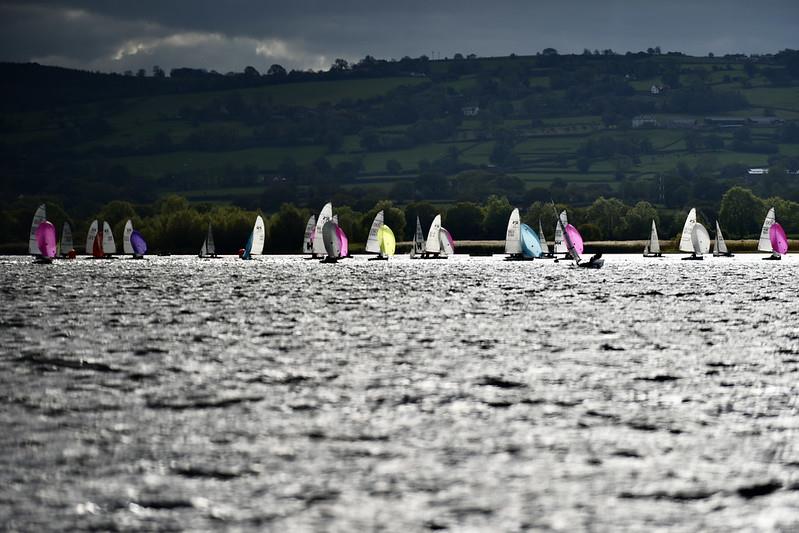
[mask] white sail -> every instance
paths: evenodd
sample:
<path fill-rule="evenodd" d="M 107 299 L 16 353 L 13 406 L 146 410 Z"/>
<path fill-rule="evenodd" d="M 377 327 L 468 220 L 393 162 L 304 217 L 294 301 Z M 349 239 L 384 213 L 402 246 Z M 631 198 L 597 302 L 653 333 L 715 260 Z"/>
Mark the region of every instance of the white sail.
<path fill-rule="evenodd" d="M 337 226 L 338 224 L 338 215 L 336 214 L 334 214 L 331 219 Z"/>
<path fill-rule="evenodd" d="M 660 253 L 659 238 L 657 232 L 656 225 L 654 220 L 652 220 L 651 235 L 650 234 L 649 251 L 652 253 Z"/>
<path fill-rule="evenodd" d="M 103 229 L 102 246 L 104 254 L 116 254 L 116 247 L 112 231 L 110 225 L 105 220 L 103 223 Z"/>
<path fill-rule="evenodd" d="M 85 253 L 88 255 L 93 255 L 93 244 L 98 232 L 98 220 L 95 219 L 91 224 L 87 234 L 85 249 Z"/>
<path fill-rule="evenodd" d="M 368 239 L 366 244 L 365 251 L 371 253 L 380 253 L 380 244 L 378 238 L 378 233 L 384 222 L 384 211 L 382 210 L 377 213 L 374 219 L 369 232 Z"/>
<path fill-rule="evenodd" d="M 204 257 L 208 255 L 207 250 L 207 240 L 204 240 L 204 241 L 200 250 L 199 255 L 200 257 Z"/>
<path fill-rule="evenodd" d="M 441 255 L 445 256 L 454 255 L 454 249 L 452 245 L 451 236 L 446 228 L 441 227 L 439 233 L 439 242 L 441 251 Z"/>
<path fill-rule="evenodd" d="M 263 252 L 265 240 L 265 228 L 263 218 L 259 215 L 256 219 L 253 230 L 253 242 L 250 255 L 261 255 Z"/>
<path fill-rule="evenodd" d="M 326 222 L 330 221 L 332 218 L 332 204 L 327 202 L 323 207 L 316 221 L 316 230 L 314 236 L 312 251 L 313 254 L 324 255 L 326 253 L 323 236 L 323 228 Z"/>
<path fill-rule="evenodd" d="M 416 255 L 421 254 L 425 252 L 425 241 L 419 217 L 417 215 L 416 225 L 416 229 L 413 240 L 413 245 L 411 251 L 411 257 L 415 257 Z"/>
<path fill-rule="evenodd" d="M 439 233 L 441 228 L 441 215 L 439 214 L 434 219 L 429 230 L 425 245 L 425 251 L 431 253 L 438 253 L 441 249 Z"/>
<path fill-rule="evenodd" d="M 211 224 L 209 221 L 207 237 L 204 244 L 206 248 L 206 253 L 209 255 L 215 255 L 215 247 L 213 234 Z"/>
<path fill-rule="evenodd" d="M 758 251 L 773 252 L 769 232 L 769 230 L 776 220 L 774 207 L 771 207 L 768 212 L 761 230 L 761 232 L 758 244 Z"/>
<path fill-rule="evenodd" d="M 505 254 L 521 254 L 520 225 L 520 216 L 518 208 L 515 208 L 512 212 L 509 219 L 506 231 L 505 248 Z"/>
<path fill-rule="evenodd" d="M 564 229 L 568 224 L 568 218 L 565 210 L 559 214 L 559 222 L 556 222 L 554 246 L 554 253 L 559 253 L 566 254 L 569 250 L 563 236 Z"/>
<path fill-rule="evenodd" d="M 550 253 L 550 250 L 546 240 L 541 221 L 539 218 L 539 237 L 542 250 L 543 254 L 546 255 Z"/>
<path fill-rule="evenodd" d="M 124 254 L 133 254 L 133 250 L 130 238 L 133 231 L 133 225 L 130 219 L 126 222 L 123 233 L 123 250 Z"/>
<path fill-rule="evenodd" d="M 46 205 L 41 203 L 38 207 L 33 218 L 30 230 L 29 239 L 29 254 L 40 255 L 40 251 L 38 245 L 36 237 L 36 232 L 40 224 L 46 220 Z"/>
<path fill-rule="evenodd" d="M 715 251 L 720 254 L 727 254 L 729 253 L 720 227 L 718 221 L 716 221 L 716 232 L 715 247 Z"/>
<path fill-rule="evenodd" d="M 316 219 L 315 215 L 311 215 L 308 220 L 306 226 L 304 234 L 304 238 L 302 248 L 302 254 L 311 254 L 313 251 L 313 244 L 312 237 L 316 224 Z"/>
<path fill-rule="evenodd" d="M 338 225 L 331 221 L 326 222 L 322 230 L 323 236 L 323 240 L 326 253 L 329 258 L 338 258 L 341 254 L 341 243 L 337 231 Z"/>
<path fill-rule="evenodd" d="M 692 232 L 694 227 L 697 223 L 696 218 L 696 209 L 692 208 L 687 216 L 681 236 L 679 246 L 679 250 L 685 252 L 694 252 L 694 247 L 692 241 Z"/>
<path fill-rule="evenodd" d="M 59 245 L 60 249 L 60 255 L 65 256 L 73 249 L 73 240 L 71 226 L 69 222 L 65 221 L 62 230 L 61 240 Z"/>
<path fill-rule="evenodd" d="M 696 223 L 693 227 L 691 232 L 692 246 L 692 251 L 697 255 L 707 254 L 710 249 L 710 237 L 705 227 L 701 223 Z"/>

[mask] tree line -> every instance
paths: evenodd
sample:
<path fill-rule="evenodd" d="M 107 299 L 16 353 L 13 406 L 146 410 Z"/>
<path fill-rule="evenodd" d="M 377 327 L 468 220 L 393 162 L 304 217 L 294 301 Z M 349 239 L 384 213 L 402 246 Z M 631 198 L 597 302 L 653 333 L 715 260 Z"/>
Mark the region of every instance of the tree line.
<path fill-rule="evenodd" d="M 76 250 L 82 251 L 85 234 L 93 218 L 109 222 L 117 239 L 121 239 L 124 224 L 129 219 L 144 236 L 151 250 L 174 253 L 196 253 L 205 237 L 208 223 L 212 224 L 218 253 L 234 253 L 244 245 L 251 231 L 256 215 L 264 215 L 267 235 L 267 253 L 299 253 L 307 220 L 315 211 L 286 203 L 270 215 L 237 207 L 208 204 L 191 204 L 183 197 L 169 196 L 150 204 L 134 204 L 124 201 L 111 201 L 92 216 L 79 220 L 70 217 L 57 200 L 37 198 L 18 199 L 10 205 L 0 206 L 0 243 L 6 251 L 24 252 L 31 218 L 37 204 L 44 200 L 48 208 L 48 217 L 59 229 L 65 220 L 72 224 Z M 492 195 L 483 203 L 465 201 L 447 205 L 421 201 L 399 206 L 388 200 L 378 202 L 361 212 L 346 205 L 333 205 L 340 224 L 356 250 L 365 243 L 371 223 L 378 211 L 383 210 L 386 223 L 400 240 L 412 240 L 417 216 L 425 233 L 435 215 L 442 214 L 443 224 L 457 240 L 502 240 L 513 205 L 505 196 Z M 677 237 L 682 228 L 688 208 L 678 210 L 659 208 L 645 201 L 629 205 L 616 198 L 600 197 L 585 208 L 537 201 L 522 209 L 522 220 L 537 230 L 540 222 L 549 241 L 553 238 L 556 212 L 567 208 L 570 222 L 578 228 L 586 240 L 641 240 L 648 237 L 651 221 L 655 219 L 663 239 Z M 778 219 L 788 233 L 799 234 L 799 203 L 777 197 L 761 198 L 748 189 L 736 186 L 725 192 L 719 205 L 698 205 L 699 218 L 711 229 L 717 219 L 728 238 L 756 238 L 768 207 L 775 207 Z"/>

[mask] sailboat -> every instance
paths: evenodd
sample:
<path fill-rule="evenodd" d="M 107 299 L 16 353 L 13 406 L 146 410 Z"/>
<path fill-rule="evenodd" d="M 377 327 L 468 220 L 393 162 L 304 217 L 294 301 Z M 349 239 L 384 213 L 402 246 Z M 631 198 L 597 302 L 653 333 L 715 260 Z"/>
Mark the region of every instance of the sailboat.
<path fill-rule="evenodd" d="M 316 257 L 313 251 L 313 247 L 314 235 L 316 227 L 316 215 L 311 215 L 308 220 L 306 226 L 304 234 L 304 238 L 302 246 L 302 254 L 310 254 L 312 258 Z"/>
<path fill-rule="evenodd" d="M 200 250 L 199 255 L 200 258 L 216 258 L 218 257 L 215 251 L 215 246 L 211 223 L 209 221 L 207 235 Z"/>
<path fill-rule="evenodd" d="M 549 259 L 553 259 L 555 256 L 551 251 L 547 242 L 543 229 L 542 223 L 539 217 L 539 232 L 540 244 L 542 248 L 543 253 L 541 258 Z"/>
<path fill-rule="evenodd" d="M 70 223 L 65 220 L 62 229 L 61 239 L 59 245 L 59 255 L 64 258 L 74 259 L 76 257 L 76 253 L 74 249 L 72 231 Z"/>
<path fill-rule="evenodd" d="M 56 230 L 53 224 L 44 219 L 37 227 L 35 233 L 38 255 L 35 262 L 39 263 L 50 264 L 56 255 Z"/>
<path fill-rule="evenodd" d="M 652 222 L 650 238 L 648 244 L 645 246 L 643 254 L 644 257 L 662 257 L 662 254 L 660 250 L 659 238 L 657 232 L 655 220 L 653 218 Z"/>
<path fill-rule="evenodd" d="M 254 226 L 247 243 L 245 247 L 240 253 L 240 257 L 245 260 L 250 260 L 253 256 L 262 254 L 265 240 L 265 231 L 264 222 L 261 216 L 258 214 Z"/>
<path fill-rule="evenodd" d="M 37 232 L 40 224 L 46 220 L 46 204 L 40 204 L 37 209 L 32 220 L 29 236 L 29 254 L 36 256 L 42 255 L 39 248 L 37 237 Z"/>
<path fill-rule="evenodd" d="M 529 260 L 542 257 L 544 253 L 539 238 L 531 227 L 526 224 L 520 224 L 519 209 L 514 209 L 510 216 L 506 232 L 505 251 L 508 256 L 505 260 Z"/>
<path fill-rule="evenodd" d="M 104 258 L 112 258 L 116 251 L 116 247 L 112 231 L 110 226 L 107 221 L 103 221 L 102 240 L 102 252 Z"/>
<path fill-rule="evenodd" d="M 684 260 L 703 260 L 702 254 L 709 252 L 709 244 L 710 240 L 708 235 L 708 249 L 703 252 L 701 247 L 702 241 L 701 236 L 702 230 L 707 234 L 706 230 L 702 225 L 702 229 L 697 233 L 697 237 L 694 239 L 694 229 L 698 224 L 696 218 L 696 209 L 692 208 L 689 212 L 684 225 L 679 244 L 679 250 L 683 252 L 688 252 L 692 255 L 681 258 Z"/>
<path fill-rule="evenodd" d="M 577 267 L 583 268 L 600 269 L 604 264 L 604 260 L 601 253 L 596 254 L 590 258 L 588 262 L 583 262 L 581 256 L 584 250 L 584 243 L 582 237 L 577 228 L 570 224 L 564 222 L 562 217 L 558 217 L 558 224 L 561 229 L 561 234 L 569 255 Z"/>
<path fill-rule="evenodd" d="M 771 252 L 771 255 L 762 259 L 766 260 L 780 260 L 782 255 L 786 254 L 788 249 L 787 238 L 783 228 L 776 221 L 775 210 L 772 206 L 768 212 L 761 230 L 760 238 L 758 244 L 758 251 Z M 773 231 L 774 226 L 778 226 Z"/>
<path fill-rule="evenodd" d="M 388 226 L 384 224 L 384 211 L 380 210 L 376 215 L 370 228 L 369 234 L 365 249 L 365 252 L 379 254 L 376 256 L 368 260 L 386 260 L 395 253 L 396 242 L 393 232 Z"/>
<path fill-rule="evenodd" d="M 123 253 L 127 255 L 133 255 L 133 250 L 132 245 L 130 241 L 131 235 L 133 231 L 133 227 L 132 220 L 128 219 L 124 227 L 123 234 Z"/>
<path fill-rule="evenodd" d="M 323 237 L 323 227 L 327 222 L 332 220 L 332 204 L 328 202 L 323 207 L 319 215 L 316 219 L 316 225 L 313 233 L 312 258 L 320 257 L 326 255 L 326 250 Z"/>
<path fill-rule="evenodd" d="M 454 254 L 454 242 L 449 232 L 445 229 L 441 227 L 441 216 L 439 213 L 434 219 L 428 232 L 427 238 L 424 242 L 424 250 L 420 257 L 423 259 L 442 259 L 446 258 L 450 255 Z"/>
<path fill-rule="evenodd" d="M 342 243 L 340 237 L 343 233 L 335 222 L 328 220 L 322 228 L 321 233 L 326 255 L 321 262 L 324 263 L 336 263 L 342 254 Z"/>
<path fill-rule="evenodd" d="M 412 259 L 417 258 L 421 258 L 425 251 L 425 239 L 422 230 L 419 217 L 417 215 L 416 225 L 416 229 L 414 235 L 410 256 Z"/>
<path fill-rule="evenodd" d="M 556 224 L 554 242 L 554 254 L 568 254 L 569 251 L 563 235 L 563 230 L 568 224 L 568 219 L 566 211 L 563 210 L 558 217 Z"/>
<path fill-rule="evenodd" d="M 733 255 L 728 249 L 725 241 L 718 221 L 716 221 L 716 233 L 715 238 L 713 242 L 713 250 L 712 252 L 714 257 L 732 257 Z"/>
<path fill-rule="evenodd" d="M 85 254 L 91 256 L 94 258 L 103 258 L 102 243 L 102 239 L 98 231 L 98 220 L 95 219 L 91 224 L 87 234 L 85 249 Z"/>

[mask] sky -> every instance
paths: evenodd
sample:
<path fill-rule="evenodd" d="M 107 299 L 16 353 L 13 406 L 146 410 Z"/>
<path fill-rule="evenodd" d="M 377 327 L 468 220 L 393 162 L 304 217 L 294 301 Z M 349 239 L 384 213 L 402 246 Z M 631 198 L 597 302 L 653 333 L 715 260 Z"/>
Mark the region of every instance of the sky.
<path fill-rule="evenodd" d="M 786 48 L 799 48 L 799 0 L 495 0 L 490 2 L 467 0 L 408 0 L 363 2 L 351 0 L 222 1 L 202 0 L 0 0 L 0 61 L 29 62 L 109 72 L 143 69 L 187 67 L 239 72 L 249 65 L 264 73 L 275 62 L 289 69 L 327 69 L 337 57 L 353 62 L 367 55 L 388 59 L 406 56 L 451 57 L 456 53 L 490 56 L 534 54 L 549 46 L 563 53 L 610 49 L 617 52 L 638 51 L 653 47 L 695 55 L 736 53 L 753 54 L 773 53 Z"/>

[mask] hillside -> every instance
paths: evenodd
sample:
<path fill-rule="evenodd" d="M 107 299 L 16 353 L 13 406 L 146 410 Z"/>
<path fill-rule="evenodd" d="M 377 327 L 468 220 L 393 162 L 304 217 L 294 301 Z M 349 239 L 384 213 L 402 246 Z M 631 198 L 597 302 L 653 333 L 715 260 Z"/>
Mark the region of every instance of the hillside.
<path fill-rule="evenodd" d="M 694 203 L 715 214 L 724 191 L 741 184 L 760 195 L 799 199 L 796 171 L 799 167 L 799 53 L 790 50 L 767 56 L 690 57 L 673 53 L 559 55 L 549 48 L 539 55 L 496 58 L 409 59 L 387 62 L 368 57 L 353 66 L 339 61 L 328 72 L 308 73 L 249 70 L 234 76 L 179 69 L 169 75 L 127 76 L 81 72 L 34 65 L 0 65 L 2 112 L 0 123 L 2 194 L 6 204 L 19 197 L 46 196 L 61 203 L 73 216 L 86 217 L 113 199 L 147 204 L 167 194 L 178 194 L 194 202 L 228 203 L 272 213 L 284 202 L 316 208 L 330 198 L 365 212 L 381 198 L 403 205 L 421 199 L 445 205 L 461 201 L 484 202 L 491 193 L 505 196 L 516 206 L 551 200 L 585 207 L 601 196 L 616 197 L 631 205 L 642 199 L 666 211 Z"/>

